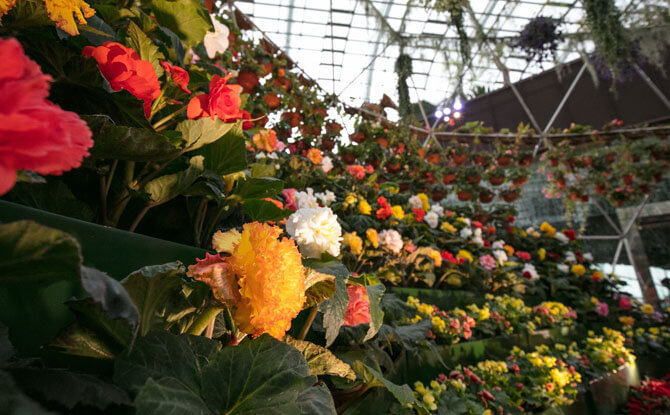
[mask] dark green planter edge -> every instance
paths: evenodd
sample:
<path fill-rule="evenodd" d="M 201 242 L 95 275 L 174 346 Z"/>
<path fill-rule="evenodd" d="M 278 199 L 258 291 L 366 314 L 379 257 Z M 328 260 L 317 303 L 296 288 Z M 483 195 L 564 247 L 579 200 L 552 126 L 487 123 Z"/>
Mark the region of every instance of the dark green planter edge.
<path fill-rule="evenodd" d="M 144 266 L 180 261 L 187 265 L 195 263 L 196 258 L 204 258 L 206 250 L 95 224 L 0 200 L 0 224 L 21 220 L 32 220 L 40 224 L 65 231 L 77 239 L 81 247 L 84 265 L 104 271 L 117 280 L 122 279 L 130 273 Z M 36 355 L 40 353 L 39 346 L 49 341 L 62 329 L 73 321 L 71 313 L 63 303 L 70 298 L 84 295 L 80 285 L 74 282 L 58 282 L 47 286 L 34 284 L 3 286 L 0 290 L 0 321 L 9 328 L 10 338 L 19 352 L 28 355 Z"/>

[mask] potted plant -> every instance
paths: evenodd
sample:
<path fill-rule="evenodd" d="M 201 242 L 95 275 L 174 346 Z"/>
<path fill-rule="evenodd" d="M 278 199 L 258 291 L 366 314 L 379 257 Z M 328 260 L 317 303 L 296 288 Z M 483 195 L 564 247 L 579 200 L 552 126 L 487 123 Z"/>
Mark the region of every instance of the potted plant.
<path fill-rule="evenodd" d="M 357 131 L 349 135 L 350 140 L 359 144 L 365 141 L 366 136 L 364 132 L 360 130 Z"/>
<path fill-rule="evenodd" d="M 489 203 L 493 201 L 495 197 L 495 193 L 490 190 L 486 188 L 481 187 L 479 193 L 479 201 L 482 203 Z"/>
<path fill-rule="evenodd" d="M 518 187 L 522 186 L 527 182 L 530 172 L 527 168 L 523 167 L 516 167 L 511 170 L 509 177 L 510 181 L 511 179 L 513 187 Z"/>
<path fill-rule="evenodd" d="M 443 174 L 442 179 L 443 184 L 448 185 L 452 184 L 456 179 L 457 177 L 457 171 L 455 168 L 449 167 L 445 169 Z"/>
<path fill-rule="evenodd" d="M 465 146 L 458 145 L 454 147 L 453 146 L 452 151 L 450 156 L 452 161 L 455 165 L 460 165 L 466 162 L 467 160 L 467 150 Z"/>
<path fill-rule="evenodd" d="M 473 163 L 482 166 L 484 166 L 488 164 L 491 158 L 490 154 L 486 152 L 476 152 L 472 157 L 472 159 Z"/>
<path fill-rule="evenodd" d="M 508 203 L 512 203 L 516 201 L 520 196 L 520 189 L 509 189 L 500 193 L 500 199 L 501 199 Z"/>
<path fill-rule="evenodd" d="M 459 200 L 463 202 L 469 201 L 473 198 L 474 190 L 472 185 L 465 183 L 467 184 L 459 184 L 456 188 L 458 201 Z"/>
<path fill-rule="evenodd" d="M 502 153 L 504 154 L 501 154 L 496 157 L 496 161 L 497 165 L 501 167 L 505 167 L 509 165 L 513 160 L 513 158 L 511 154 L 507 153 Z"/>
<path fill-rule="evenodd" d="M 504 183 L 506 178 L 505 170 L 500 167 L 495 167 L 486 173 L 486 178 L 492 186 L 498 186 Z"/>
<path fill-rule="evenodd" d="M 428 153 L 425 158 L 426 161 L 433 164 L 439 164 L 441 160 L 441 153 L 436 149 L 430 149 Z"/>
<path fill-rule="evenodd" d="M 477 165 L 472 165 L 462 170 L 462 174 L 466 181 L 471 184 L 474 185 L 478 184 L 481 180 L 482 176 L 482 170 L 481 166 Z"/>
<path fill-rule="evenodd" d="M 440 201 L 446 197 L 447 193 L 447 189 L 443 186 L 439 184 L 436 184 L 432 189 L 430 193 L 431 195 L 431 199 L 436 202 Z"/>
<path fill-rule="evenodd" d="M 523 151 L 525 152 L 520 152 L 517 156 L 519 166 L 528 167 L 530 167 L 533 161 L 533 157 L 531 152 Z"/>

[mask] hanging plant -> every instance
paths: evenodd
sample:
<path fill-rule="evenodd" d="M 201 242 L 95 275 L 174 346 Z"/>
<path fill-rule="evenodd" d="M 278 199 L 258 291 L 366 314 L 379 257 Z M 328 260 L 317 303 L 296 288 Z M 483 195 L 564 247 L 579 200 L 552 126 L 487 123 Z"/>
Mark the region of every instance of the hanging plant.
<path fill-rule="evenodd" d="M 560 20 L 542 16 L 538 16 L 529 21 L 520 33 L 514 46 L 523 50 L 526 55 L 526 60 L 530 62 L 534 60 L 541 62 L 551 56 L 555 58 L 555 55 L 558 44 L 563 40 L 562 33 L 559 29 Z"/>
<path fill-rule="evenodd" d="M 397 86 L 398 90 L 399 104 L 398 108 L 399 114 L 402 120 L 406 120 L 407 116 L 409 115 L 411 110 L 410 106 L 409 89 L 407 83 L 407 79 L 412 75 L 412 61 L 409 55 L 401 53 L 397 59 L 395 65 L 395 71 L 398 76 L 398 82 Z"/>
<path fill-rule="evenodd" d="M 611 79 L 618 80 L 625 70 L 626 66 L 630 66 L 634 60 L 634 47 L 633 43 L 621 21 L 621 13 L 612 0 L 583 0 L 584 9 L 586 14 L 586 22 L 589 27 L 592 39 L 596 46 L 596 62 L 601 61 L 603 66 L 609 70 Z M 598 66 L 595 62 L 593 66 Z"/>
<path fill-rule="evenodd" d="M 470 60 L 470 52 L 469 39 L 464 24 L 464 7 L 466 0 L 424 0 L 424 7 L 433 9 L 438 12 L 448 12 L 450 17 L 449 23 L 454 26 L 457 32 L 459 40 L 459 46 L 462 62 L 466 65 Z"/>

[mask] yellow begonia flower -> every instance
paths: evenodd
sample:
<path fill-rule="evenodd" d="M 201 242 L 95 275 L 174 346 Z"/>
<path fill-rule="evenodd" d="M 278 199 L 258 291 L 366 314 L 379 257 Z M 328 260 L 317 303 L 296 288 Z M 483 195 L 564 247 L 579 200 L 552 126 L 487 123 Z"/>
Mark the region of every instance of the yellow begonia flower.
<path fill-rule="evenodd" d="M 520 234 L 522 238 L 523 236 L 524 238 L 528 236 L 527 235 L 526 231 L 524 231 L 522 230 Z"/>
<path fill-rule="evenodd" d="M 424 211 L 428 212 L 430 209 L 430 205 L 428 201 L 428 196 L 424 193 L 419 193 L 418 195 L 417 193 L 417 197 L 421 199 L 422 203 L 422 207 Z"/>
<path fill-rule="evenodd" d="M 489 319 L 490 316 L 490 312 L 489 308 L 480 308 L 478 312 L 478 320 L 485 320 Z"/>
<path fill-rule="evenodd" d="M 358 210 L 360 214 L 366 215 L 370 215 L 371 213 L 371 207 L 369 203 L 365 200 L 361 200 L 358 205 Z"/>
<path fill-rule="evenodd" d="M 595 297 L 591 297 L 591 300 L 592 304 L 597 305 L 599 304 L 599 300 Z"/>
<path fill-rule="evenodd" d="M 660 329 L 657 327 L 652 327 L 648 329 L 649 332 L 655 335 L 658 335 L 660 333 Z"/>
<path fill-rule="evenodd" d="M 573 265 L 571 269 L 574 274 L 578 276 L 582 276 L 584 275 L 586 271 L 584 266 L 580 264 L 575 264 L 577 265 Z"/>
<path fill-rule="evenodd" d="M 59 28 L 73 36 L 80 34 L 74 19 L 76 18 L 79 24 L 87 24 L 85 18 L 91 17 L 95 14 L 95 10 L 82 0 L 44 0 L 49 17 Z"/>
<path fill-rule="evenodd" d="M 0 17 L 1 17 L 6 14 L 15 6 L 16 2 L 16 0 L 0 0 Z"/>
<path fill-rule="evenodd" d="M 347 205 L 351 205 L 355 204 L 356 200 L 357 200 L 355 195 L 351 194 L 350 194 L 346 197 L 345 202 Z"/>
<path fill-rule="evenodd" d="M 463 258 L 467 260 L 470 264 L 471 263 L 473 262 L 473 258 L 470 252 L 469 252 L 465 250 L 459 250 L 456 257 L 459 259 Z"/>
<path fill-rule="evenodd" d="M 435 265 L 435 267 L 440 267 L 442 264 L 442 258 L 440 252 L 434 249 L 432 249 L 428 252 L 428 256 L 434 261 Z"/>
<path fill-rule="evenodd" d="M 458 230 L 455 227 L 448 222 L 443 222 L 441 225 L 441 230 L 452 233 L 454 233 Z"/>
<path fill-rule="evenodd" d="M 388 187 L 387 190 L 388 190 L 390 194 L 397 194 L 399 191 L 399 187 L 393 186 L 392 187 Z"/>
<path fill-rule="evenodd" d="M 291 321 L 300 312 L 305 301 L 305 274 L 302 262 L 302 258 L 294 241 L 288 238 L 279 238 L 283 230 L 275 226 L 253 222 L 244 225 L 240 240 L 231 256 L 226 259 L 232 272 L 237 276 L 241 298 L 234 315 L 240 330 L 255 337 L 267 333 L 278 339 L 282 339 L 291 325 Z"/>
<path fill-rule="evenodd" d="M 540 227 L 540 230 L 545 233 L 546 236 L 551 237 L 555 236 L 556 230 L 556 229 L 546 222 L 543 222 Z"/>
<path fill-rule="evenodd" d="M 623 326 L 633 326 L 634 322 L 634 318 L 630 316 L 623 316 L 619 318 L 619 320 Z"/>
<path fill-rule="evenodd" d="M 375 229 L 369 228 L 366 232 L 366 236 L 367 238 L 371 243 L 374 248 L 378 248 L 379 246 L 379 237 L 377 232 Z"/>
<path fill-rule="evenodd" d="M 508 256 L 510 256 L 514 255 L 515 251 L 515 250 L 512 246 L 508 245 L 504 245 L 504 249 L 507 253 Z"/>
<path fill-rule="evenodd" d="M 392 206 L 391 212 L 393 217 L 399 220 L 401 220 L 404 218 L 405 214 L 401 206 L 397 205 L 393 206 Z"/>
<path fill-rule="evenodd" d="M 650 315 L 654 313 L 654 307 L 651 305 L 646 303 L 642 305 L 641 310 L 644 313 Z"/>
<path fill-rule="evenodd" d="M 356 232 L 351 233 L 345 233 L 343 236 L 343 242 L 349 246 L 351 252 L 355 255 L 359 255 L 363 252 L 362 239 L 357 236 Z"/>
<path fill-rule="evenodd" d="M 541 248 L 537 251 L 539 259 L 543 261 L 544 261 L 546 257 L 546 252 L 547 252 L 545 248 Z"/>

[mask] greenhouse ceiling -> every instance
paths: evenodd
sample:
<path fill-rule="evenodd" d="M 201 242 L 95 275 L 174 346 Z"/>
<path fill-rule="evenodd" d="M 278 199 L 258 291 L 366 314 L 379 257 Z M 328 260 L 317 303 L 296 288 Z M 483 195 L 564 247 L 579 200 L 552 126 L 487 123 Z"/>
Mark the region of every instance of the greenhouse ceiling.
<path fill-rule="evenodd" d="M 585 34 L 584 13 L 581 1 L 558 1 L 524 0 L 514 1 L 470 0 L 471 13 L 466 9 L 463 26 L 468 38 L 469 60 L 461 59 L 459 36 L 454 26 L 449 24 L 449 14 L 425 9 L 422 0 L 243 0 L 234 3 L 243 12 L 276 44 L 327 91 L 335 93 L 346 103 L 359 105 L 364 101 L 378 102 L 385 92 L 397 101 L 395 63 L 401 51 L 411 56 L 413 71 L 409 83 L 411 99 L 416 102 L 417 96 L 436 105 L 459 97 L 466 98 L 503 87 L 505 79 L 501 68 L 508 68 L 509 82 L 516 82 L 553 67 L 557 64 L 579 58 L 581 53 L 590 53 L 594 47 Z M 541 63 L 528 61 L 520 49 L 512 47 L 519 33 L 530 20 L 538 16 L 559 19 L 564 39 L 557 47 L 555 55 Z M 651 4 L 663 6 L 663 0 L 616 0 L 628 27 L 636 27 Z"/>

